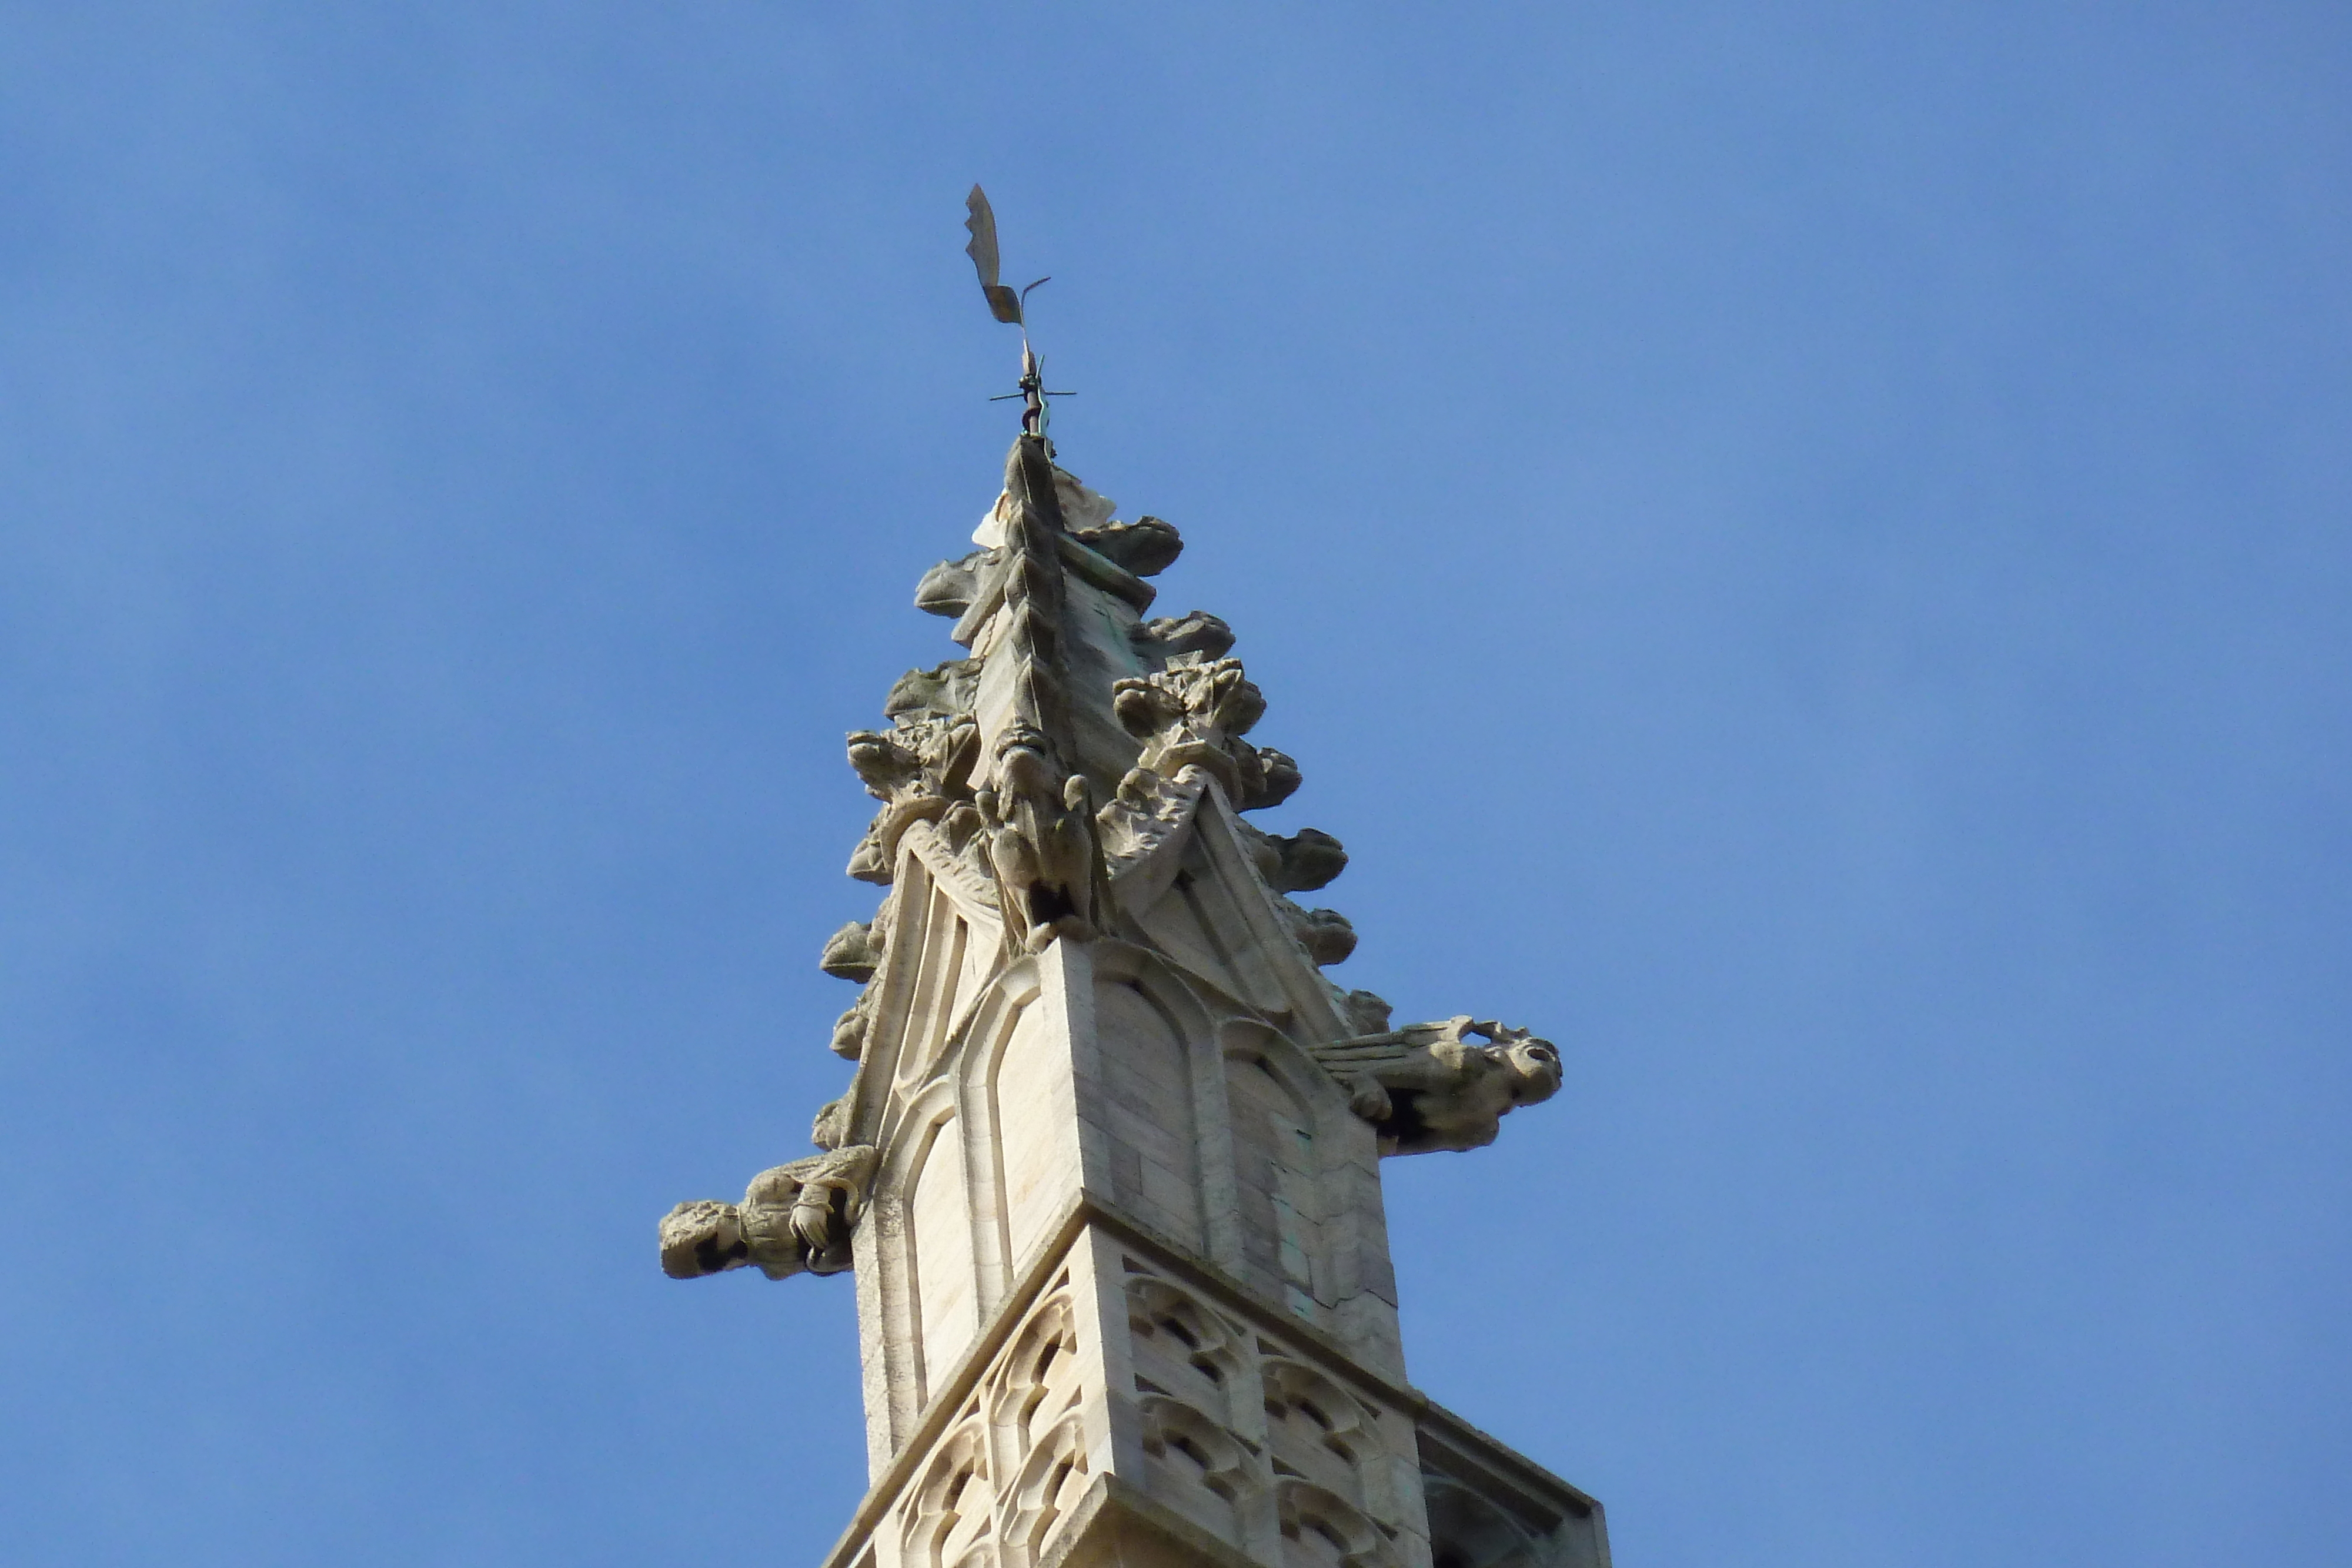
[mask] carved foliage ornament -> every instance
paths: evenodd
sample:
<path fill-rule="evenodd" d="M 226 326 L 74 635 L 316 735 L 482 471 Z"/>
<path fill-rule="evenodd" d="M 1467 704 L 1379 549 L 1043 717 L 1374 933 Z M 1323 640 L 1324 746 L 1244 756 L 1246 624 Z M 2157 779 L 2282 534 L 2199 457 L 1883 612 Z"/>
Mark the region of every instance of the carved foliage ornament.
<path fill-rule="evenodd" d="M 1252 746 L 1242 739 L 1266 711 L 1263 693 L 1246 678 L 1239 660 L 1190 652 L 1171 656 L 1164 671 L 1117 681 L 1112 691 L 1113 712 L 1129 733 L 1145 742 L 1137 767 L 1171 779 L 1187 766 L 1198 766 L 1217 780 L 1237 810 L 1254 810 L 1278 804 L 1299 786 L 1297 765 L 1282 753 Z"/>
<path fill-rule="evenodd" d="M 957 802 L 972 799 L 971 776 L 980 751 L 978 727 L 970 714 L 978 678 L 978 661 L 952 661 L 929 672 L 910 671 L 894 686 L 884 706 L 894 726 L 888 730 L 860 730 L 848 736 L 847 758 L 868 792 L 884 804 L 851 858 L 847 873 L 857 879 L 886 885 L 893 879 L 899 839 L 914 821 L 942 820 Z"/>

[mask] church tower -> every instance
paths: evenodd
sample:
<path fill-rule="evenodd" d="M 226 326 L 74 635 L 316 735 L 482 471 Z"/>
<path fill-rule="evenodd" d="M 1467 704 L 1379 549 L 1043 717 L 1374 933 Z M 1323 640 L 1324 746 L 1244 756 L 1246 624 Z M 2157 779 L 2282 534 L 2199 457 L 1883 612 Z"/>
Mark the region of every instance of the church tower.
<path fill-rule="evenodd" d="M 1154 616 L 1154 577 L 1176 561 L 1182 541 L 1158 517 L 1114 521 L 1113 505 L 1056 464 L 1036 360 L 1024 350 L 1025 421 L 971 552 L 922 576 L 917 606 L 947 618 L 965 656 L 899 678 L 883 704 L 884 727 L 849 736 L 849 764 L 881 805 L 847 872 L 886 890 L 876 918 L 835 934 L 821 964 L 863 989 L 833 1030 L 832 1049 L 856 1063 L 847 1092 L 817 1116 L 815 1154 L 756 1176 L 740 1204 L 683 1203 L 662 1222 L 662 1264 L 679 1278 L 756 1266 L 772 1277 L 855 1270 L 872 1484 L 824 1568 L 1605 1568 L 1609 1553 L 1599 1504 L 1430 1401 L 1406 1381 L 1379 1175 L 1381 1158 L 1484 1145 L 1506 1113 L 1556 1091 L 1560 1064 L 1546 1040 L 1472 1015 L 1395 1029 L 1379 998 L 1325 978 L 1356 945 L 1343 916 L 1293 902 L 1336 878 L 1348 857 L 1329 834 L 1268 835 L 1247 820 L 1300 786 L 1292 759 L 1249 738 L 1266 706 L 1215 615 Z M 973 254 L 1000 319 L 1019 321 L 1019 299 L 995 284 L 993 224 L 975 190 Z"/>

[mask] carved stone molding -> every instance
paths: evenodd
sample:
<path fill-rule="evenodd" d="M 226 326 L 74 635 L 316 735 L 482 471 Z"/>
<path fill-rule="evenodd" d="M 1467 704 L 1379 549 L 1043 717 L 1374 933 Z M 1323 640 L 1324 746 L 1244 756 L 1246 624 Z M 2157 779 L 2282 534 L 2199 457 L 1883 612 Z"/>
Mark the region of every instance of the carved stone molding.
<path fill-rule="evenodd" d="M 900 1533 L 901 1562 L 908 1568 L 966 1568 L 992 1556 L 993 1515 L 992 1507 L 991 1458 L 985 1430 L 977 1421 L 967 1421 L 943 1442 L 908 1502 Z"/>
<path fill-rule="evenodd" d="M 1305 1568 L 1310 1564 L 1329 1564 L 1333 1568 L 1399 1568 L 1400 1560 L 1392 1543 L 1376 1524 L 1352 1505 L 1327 1490 L 1302 1479 L 1283 1477 L 1276 1488 L 1278 1515 L 1285 1543 L 1285 1568 Z"/>
<path fill-rule="evenodd" d="M 1092 1469 L 1087 1453 L 1082 1416 L 1075 1411 L 1052 1426 L 1031 1448 L 998 1504 L 1002 1547 L 1010 1562 L 1029 1568 L 1045 1557 L 1057 1528 L 1071 1517 L 1087 1489 Z"/>

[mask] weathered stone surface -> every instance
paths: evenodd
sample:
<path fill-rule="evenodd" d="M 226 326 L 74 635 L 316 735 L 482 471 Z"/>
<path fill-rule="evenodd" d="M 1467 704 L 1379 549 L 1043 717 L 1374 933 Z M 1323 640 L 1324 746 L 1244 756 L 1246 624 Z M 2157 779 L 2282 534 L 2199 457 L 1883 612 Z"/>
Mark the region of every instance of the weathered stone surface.
<path fill-rule="evenodd" d="M 819 962 L 820 970 L 829 975 L 863 983 L 871 979 L 883 956 L 869 923 L 850 922 L 836 931 L 826 942 Z"/>
<path fill-rule="evenodd" d="M 878 1151 L 871 1145 L 848 1143 L 848 1097 L 824 1105 L 814 1120 L 811 1137 L 822 1153 L 766 1170 L 752 1179 L 740 1205 L 701 1199 L 677 1205 L 660 1224 L 660 1257 L 665 1272 L 675 1278 L 697 1278 L 748 1266 L 758 1267 L 773 1280 L 801 1272 L 835 1273 L 851 1267 L 851 1238 L 865 1207 L 878 1161 Z"/>
<path fill-rule="evenodd" d="M 740 1206 L 705 1200 L 679 1204 L 661 1221 L 660 1252 L 663 1270 L 673 1278 L 696 1278 L 752 1265 L 777 1281 L 803 1271 L 829 1275 L 851 1268 L 850 1242 L 879 1155 L 874 1146 L 861 1145 L 836 1149 L 774 1167 L 753 1177 Z"/>
<path fill-rule="evenodd" d="M 1108 874 L 1115 883 L 1143 867 L 1174 842 L 1191 820 L 1207 777 L 1199 769 L 1182 770 L 1173 779 L 1140 767 L 1129 770 L 1111 800 L 1097 814 L 1097 838 Z"/>
<path fill-rule="evenodd" d="M 1315 1058 L 1349 1089 L 1351 1108 L 1377 1128 L 1383 1155 L 1477 1148 L 1495 1141 L 1501 1117 L 1516 1108 L 1547 1100 L 1560 1087 L 1561 1069 L 1556 1047 L 1527 1031 L 1465 1016 L 1317 1046 Z"/>
<path fill-rule="evenodd" d="M 848 737 L 847 757 L 870 794 L 885 802 L 852 856 L 846 871 L 853 878 L 887 885 L 892 878 L 898 841 L 916 821 L 936 821 L 946 815 L 959 795 L 968 792 L 971 772 L 978 749 L 978 727 L 968 717 L 933 716 L 916 719 L 901 718 L 892 731 L 856 731 Z"/>
<path fill-rule="evenodd" d="M 833 1029 L 829 1044 L 835 1053 L 853 1061 L 862 1057 L 866 1034 L 869 1024 L 871 991 L 862 994 L 858 1003 L 840 1015 Z"/>
<path fill-rule="evenodd" d="M 1296 762 L 1285 753 L 1272 748 L 1254 747 L 1257 767 L 1257 783 L 1234 802 L 1238 810 L 1250 810 L 1273 808 L 1286 802 L 1301 786 L 1302 776 Z"/>
<path fill-rule="evenodd" d="M 1416 1424 L 1430 1542 L 1435 1563 L 1470 1568 L 1608 1568 L 1610 1559 L 1601 1509 L 1592 1498 L 1534 1465 L 1443 1408 L 1433 1406 L 1423 1411 Z"/>
<path fill-rule="evenodd" d="M 1136 766 L 1170 777 L 1188 767 L 1199 767 L 1215 779 L 1237 809 L 1248 810 L 1277 803 L 1297 787 L 1297 769 L 1283 754 L 1256 747 L 1241 739 L 1263 716 L 1266 702 L 1237 660 L 1181 653 L 1170 658 L 1164 670 L 1116 682 L 1111 691 L 1111 706 L 1124 728 L 1144 743 Z"/>
<path fill-rule="evenodd" d="M 996 787 L 979 791 L 975 808 L 986 831 L 989 859 L 998 887 L 999 905 L 1024 950 L 1035 953 L 1059 936 L 1085 940 L 1094 936 L 1093 913 L 1101 872 L 1085 779 L 1056 768 L 1044 736 L 1031 730 L 1015 730 L 1000 746 L 995 767 Z"/>
<path fill-rule="evenodd" d="M 926 718 L 956 719 L 968 716 L 973 711 L 982 662 L 965 659 L 948 661 L 929 670 L 910 670 L 899 678 L 885 699 L 884 713 L 887 717 L 914 719 Z"/>
<path fill-rule="evenodd" d="M 1107 522 L 1096 527 L 1077 526 L 1073 530 L 1074 538 L 1139 579 L 1156 575 L 1173 564 L 1183 549 L 1180 532 L 1160 517 L 1145 516 L 1132 522 Z"/>
<path fill-rule="evenodd" d="M 1390 1029 L 1392 1008 L 1385 999 L 1367 989 L 1354 989 L 1343 993 L 1340 1009 L 1355 1035 L 1381 1034 Z"/>
<path fill-rule="evenodd" d="M 1289 922 L 1295 938 L 1318 967 L 1333 966 L 1345 961 L 1354 953 L 1358 939 L 1350 922 L 1338 912 L 1323 908 L 1307 909 L 1284 897 L 1276 904 Z"/>
<path fill-rule="evenodd" d="M 1337 837 L 1312 828 L 1286 837 L 1262 833 L 1251 829 L 1259 872 L 1271 888 L 1281 893 L 1318 891 L 1337 878 L 1348 865 L 1348 855 Z"/>
<path fill-rule="evenodd" d="M 1196 610 L 1181 618 L 1160 618 L 1142 622 L 1130 631 L 1130 639 L 1141 652 L 1162 661 L 1178 654 L 1192 653 L 1213 659 L 1227 654 L 1236 640 L 1231 628 L 1220 618 Z"/>
<path fill-rule="evenodd" d="M 942 560 L 928 570 L 919 582 L 914 598 L 916 607 L 929 613 L 959 619 L 968 612 L 978 594 L 981 573 L 992 556 L 991 550 L 975 550 L 956 560 Z"/>

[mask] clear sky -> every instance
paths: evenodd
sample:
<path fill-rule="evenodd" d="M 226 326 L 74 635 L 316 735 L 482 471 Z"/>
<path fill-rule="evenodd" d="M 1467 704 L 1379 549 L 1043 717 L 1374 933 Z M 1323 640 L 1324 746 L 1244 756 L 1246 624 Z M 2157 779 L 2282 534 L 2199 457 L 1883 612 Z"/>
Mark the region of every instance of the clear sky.
<path fill-rule="evenodd" d="M 874 904 L 841 870 L 870 807 L 840 756 L 899 672 L 956 652 L 908 596 L 994 496 L 1017 340 L 988 319 L 961 248 L 963 191 L 987 183 L 1053 375 L 1065 463 L 1189 539 L 1160 601 L 1225 616 L 1307 786 L 1268 825 L 1336 832 L 1355 863 L 1325 894 L 1363 938 L 1340 977 L 1420 1017 L 1500 1014 L 1562 1042 L 1570 1085 L 1485 1152 L 1389 1164 L 1412 1371 L 1430 1394 L 1605 1500 L 1624 1568 L 2342 1565 L 2352 1539 L 2352 15 L 2339 5 L 1479 5 L 152 4 L 0 6 L 0 1554 L 12 1563 L 226 1568 L 809 1563 L 864 1487 L 850 1281 L 663 1279 L 656 1218 L 804 1150 L 807 1118 L 845 1079 L 824 1040 L 851 988 L 814 967 L 823 937 Z"/>

